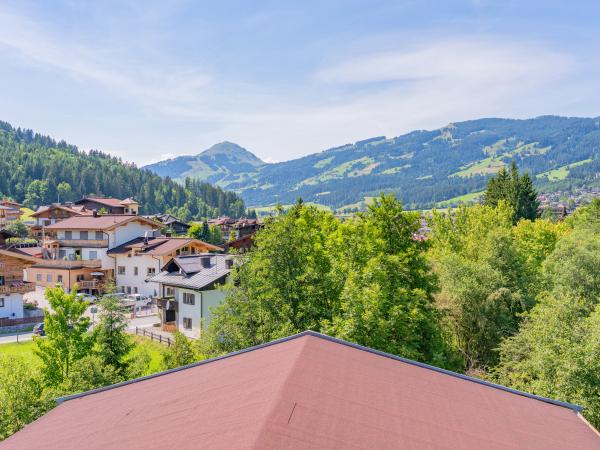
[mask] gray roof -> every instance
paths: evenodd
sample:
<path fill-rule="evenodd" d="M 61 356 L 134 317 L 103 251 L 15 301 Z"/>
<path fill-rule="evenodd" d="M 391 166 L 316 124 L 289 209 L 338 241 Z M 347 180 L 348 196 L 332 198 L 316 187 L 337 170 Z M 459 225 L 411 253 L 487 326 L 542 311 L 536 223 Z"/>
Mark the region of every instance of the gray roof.
<path fill-rule="evenodd" d="M 230 273 L 231 269 L 226 266 L 226 260 L 234 258 L 234 256 L 225 254 L 202 254 L 200 255 L 184 256 L 173 258 L 170 262 L 165 265 L 160 273 L 147 279 L 148 282 L 155 282 L 173 286 L 182 287 L 199 290 L 204 288 L 225 277 Z M 202 263 L 202 258 L 210 258 L 210 267 L 204 267 Z"/>

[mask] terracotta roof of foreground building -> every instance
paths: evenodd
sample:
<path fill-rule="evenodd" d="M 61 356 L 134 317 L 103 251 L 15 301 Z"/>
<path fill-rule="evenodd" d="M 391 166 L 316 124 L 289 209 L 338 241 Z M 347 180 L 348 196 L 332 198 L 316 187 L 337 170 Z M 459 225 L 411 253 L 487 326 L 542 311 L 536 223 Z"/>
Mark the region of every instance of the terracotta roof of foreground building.
<path fill-rule="evenodd" d="M 147 244 L 144 237 L 139 237 L 123 244 L 108 251 L 108 254 L 126 254 L 134 250 L 139 251 L 139 254 L 159 255 L 166 255 L 180 248 L 194 244 L 204 247 L 206 251 L 222 251 L 222 248 L 206 242 L 192 238 L 165 237 L 161 236 L 157 237 L 147 238 Z"/>
<path fill-rule="evenodd" d="M 58 406 L 2 443 L 0 447 L 8 449 L 45 447 L 67 449 L 146 448 L 298 448 L 383 449 L 387 448 L 538 449 L 600 449 L 600 435 L 579 416 L 579 407 L 517 391 L 369 349 L 312 332 L 303 333 L 238 352 L 136 380 L 60 399 Z"/>

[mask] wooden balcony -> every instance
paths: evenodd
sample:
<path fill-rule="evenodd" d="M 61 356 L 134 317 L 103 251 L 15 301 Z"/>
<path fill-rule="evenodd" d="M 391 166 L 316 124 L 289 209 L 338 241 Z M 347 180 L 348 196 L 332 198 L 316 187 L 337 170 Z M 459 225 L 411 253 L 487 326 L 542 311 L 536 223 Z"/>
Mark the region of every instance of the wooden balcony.
<path fill-rule="evenodd" d="M 163 297 L 157 299 L 157 305 L 160 309 L 176 311 L 178 310 L 178 304 L 174 297 Z"/>
<path fill-rule="evenodd" d="M 56 242 L 62 247 L 74 247 L 97 248 L 103 248 L 108 247 L 108 240 L 106 239 L 99 240 L 93 239 L 57 239 L 53 241 Z"/>
<path fill-rule="evenodd" d="M 0 294 L 23 294 L 35 291 L 36 285 L 32 283 L 21 281 L 11 281 L 4 285 L 0 285 Z"/>
<path fill-rule="evenodd" d="M 69 269 L 82 267 L 87 268 L 101 268 L 102 263 L 100 259 L 88 260 L 75 260 L 53 259 L 40 259 L 38 263 L 34 265 L 38 266 Z"/>
<path fill-rule="evenodd" d="M 100 289 L 103 285 L 103 283 L 99 280 L 81 280 L 83 281 L 78 281 L 77 284 L 80 289 Z"/>

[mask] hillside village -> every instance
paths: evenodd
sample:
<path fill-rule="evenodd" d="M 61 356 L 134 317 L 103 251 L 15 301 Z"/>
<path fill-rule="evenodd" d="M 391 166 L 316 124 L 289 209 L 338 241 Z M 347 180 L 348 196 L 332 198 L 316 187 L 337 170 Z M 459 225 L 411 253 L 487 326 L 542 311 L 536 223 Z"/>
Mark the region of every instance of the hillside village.
<path fill-rule="evenodd" d="M 74 202 L 41 206 L 29 216 L 27 223 L 27 236 L 18 236 L 5 229 L 20 221 L 22 205 L 9 200 L 0 201 L 0 247 L 2 262 L 0 266 L 0 329 L 28 329 L 33 324 L 43 321 L 43 310 L 37 306 L 44 306 L 44 288 L 60 286 L 67 292 L 75 291 L 93 307 L 94 300 L 109 292 L 116 292 L 133 313 L 140 310 L 151 310 L 157 314 L 157 324 L 164 330 L 178 330 L 191 337 L 198 337 L 200 324 L 208 325 L 210 318 L 209 306 L 219 303 L 223 296 L 216 288 L 223 283 L 236 259 L 235 253 L 251 247 L 253 234 L 261 227 L 256 219 L 220 217 L 206 221 L 209 228 L 218 227 L 222 241 L 216 245 L 188 236 L 190 225 L 169 214 L 141 216 L 136 200 L 88 196 Z M 181 276 L 180 266 L 186 268 Z M 171 274 L 175 267 L 177 276 Z"/>

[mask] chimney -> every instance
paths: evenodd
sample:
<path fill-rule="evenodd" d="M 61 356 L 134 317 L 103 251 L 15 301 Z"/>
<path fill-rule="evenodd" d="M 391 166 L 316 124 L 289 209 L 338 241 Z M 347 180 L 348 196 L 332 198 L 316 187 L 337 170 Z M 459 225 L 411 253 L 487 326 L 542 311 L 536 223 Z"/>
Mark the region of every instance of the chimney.
<path fill-rule="evenodd" d="M 93 217 L 98 217 L 98 211 L 94 209 L 92 213 Z"/>
<path fill-rule="evenodd" d="M 202 267 L 205 268 L 210 268 L 211 264 L 210 263 L 210 256 L 206 256 L 201 258 Z"/>
<path fill-rule="evenodd" d="M 148 231 L 146 231 L 144 235 L 144 245 L 148 245 Z"/>

